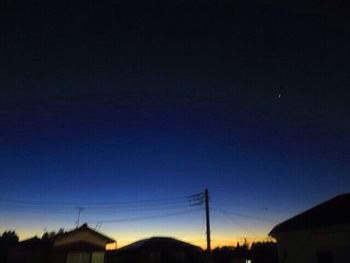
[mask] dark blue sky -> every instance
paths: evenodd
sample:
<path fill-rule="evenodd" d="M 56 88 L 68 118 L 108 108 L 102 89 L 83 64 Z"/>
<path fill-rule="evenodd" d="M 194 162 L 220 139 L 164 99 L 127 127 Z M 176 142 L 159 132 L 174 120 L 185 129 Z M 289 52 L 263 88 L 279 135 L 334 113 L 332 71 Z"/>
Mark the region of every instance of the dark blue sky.
<path fill-rule="evenodd" d="M 152 199 L 193 194 L 209 188 L 214 202 L 230 211 L 242 211 L 246 214 L 278 221 L 299 211 L 349 189 L 350 184 L 349 169 L 350 146 L 349 135 L 349 70 L 350 46 L 349 21 L 346 17 L 345 7 L 323 3 L 268 4 L 257 1 L 249 5 L 239 2 L 224 1 L 199 3 L 177 1 L 166 3 L 154 2 L 137 5 L 105 0 L 87 4 L 83 1 L 42 3 L 38 1 L 8 4 L 1 13 L 2 22 L 0 121 L 1 199 L 36 201 L 47 203 L 64 202 L 82 203 Z M 174 224 L 174 231 L 156 226 L 143 225 L 131 233 L 124 229 L 104 228 L 125 240 L 160 233 L 186 238 L 183 233 L 187 227 L 195 231 L 190 236 L 196 236 L 195 227 L 202 224 L 200 215 L 189 223 L 176 218 L 155 221 L 159 224 Z M 44 227 L 70 227 L 74 222 L 76 210 L 62 218 L 66 222 L 38 221 L 25 224 L 20 218 L 3 207 L 8 213 L 0 229 L 17 228 L 23 236 L 42 231 Z M 214 213 L 214 227 L 216 221 L 218 244 L 249 235 L 241 229 L 239 234 L 226 235 L 233 223 Z M 274 223 L 248 222 L 241 218 L 236 220 L 254 229 L 259 237 L 266 235 Z M 84 219 L 95 221 L 99 215 L 92 214 Z"/>

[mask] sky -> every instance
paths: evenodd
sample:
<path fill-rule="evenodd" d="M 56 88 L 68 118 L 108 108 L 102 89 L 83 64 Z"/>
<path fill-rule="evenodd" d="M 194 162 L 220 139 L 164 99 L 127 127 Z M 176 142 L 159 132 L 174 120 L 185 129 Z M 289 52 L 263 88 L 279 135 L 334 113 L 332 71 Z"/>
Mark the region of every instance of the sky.
<path fill-rule="evenodd" d="M 246 237 L 250 240 L 264 240 L 273 226 L 293 215 L 334 196 L 349 191 L 350 131 L 349 114 L 350 86 L 350 21 L 347 15 L 349 4 L 331 1 L 217 1 L 73 1 L 7 1 L 0 12 L 0 176 L 2 188 L 0 194 L 0 231 L 15 229 L 22 239 L 60 228 L 74 229 L 79 207 L 83 208 L 80 220 L 117 239 L 121 246 L 141 238 L 159 235 L 171 236 L 203 246 L 205 241 L 204 209 L 189 204 L 187 196 L 209 189 L 210 198 L 213 246 L 235 244 Z M 101 208 L 106 203 L 114 208 Z"/>

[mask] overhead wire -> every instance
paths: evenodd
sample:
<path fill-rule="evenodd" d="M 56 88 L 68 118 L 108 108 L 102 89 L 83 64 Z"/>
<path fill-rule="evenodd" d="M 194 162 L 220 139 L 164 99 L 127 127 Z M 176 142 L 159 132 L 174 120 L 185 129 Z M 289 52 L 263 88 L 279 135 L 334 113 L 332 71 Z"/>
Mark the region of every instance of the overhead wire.
<path fill-rule="evenodd" d="M 73 213 L 79 208 L 83 208 L 85 213 L 100 213 L 127 212 L 169 210 L 179 209 L 191 206 L 191 201 L 188 196 L 183 196 L 181 197 L 175 197 L 152 199 L 112 202 L 87 202 L 83 203 L 63 202 L 50 202 L 21 200 L 5 199 L 0 199 L 0 209 L 9 212 L 33 213 L 37 212 L 54 213 L 58 214 L 61 213 Z"/>
<path fill-rule="evenodd" d="M 164 203 L 188 200 L 186 196 L 179 197 L 178 195 L 178 197 L 174 197 L 155 199 L 148 199 L 140 200 L 126 201 L 110 202 L 112 201 L 94 202 L 56 202 L 58 201 L 50 202 L 46 202 L 35 200 L 27 201 L 27 200 L 5 199 L 0 199 L 0 203 L 13 204 L 18 205 L 22 205 L 45 206 L 97 206 L 120 205 L 124 205 L 143 204 Z"/>
<path fill-rule="evenodd" d="M 248 219 L 254 220 L 263 221 L 271 223 L 276 223 L 276 221 L 271 219 L 263 218 L 255 216 L 245 214 L 234 212 L 229 211 L 218 208 L 212 208 L 212 210 L 220 212 L 224 214 L 226 214 L 241 217 Z"/>
<path fill-rule="evenodd" d="M 141 217 L 122 218 L 118 219 L 112 219 L 95 221 L 91 221 L 91 223 L 103 224 L 110 223 L 116 223 L 127 222 L 145 220 L 159 218 L 169 217 L 178 215 L 185 214 L 202 210 L 202 209 L 197 208 L 199 209 L 193 209 L 185 210 L 177 212 L 165 214 L 160 214 L 147 216 Z"/>
<path fill-rule="evenodd" d="M 188 205 L 184 204 L 180 204 L 182 205 L 175 205 L 156 207 L 125 207 L 121 208 L 99 209 L 93 209 L 82 207 L 84 210 L 84 214 L 111 214 L 125 212 L 131 213 L 132 212 L 145 212 L 149 211 L 170 210 L 180 209 L 183 208 L 188 207 Z M 20 208 L 6 207 L 0 210 L 10 212 L 34 213 L 40 213 L 63 214 L 68 214 L 75 213 L 78 208 L 78 207 L 74 208 L 64 209 L 31 208 L 25 207 L 27 208 Z"/>
<path fill-rule="evenodd" d="M 248 232 L 254 236 L 259 236 L 257 235 L 252 230 L 240 223 L 236 220 L 230 215 L 226 214 L 224 214 L 226 217 L 228 219 L 240 228 L 245 231 Z M 220 211 L 214 210 L 214 212 L 220 213 Z"/>
<path fill-rule="evenodd" d="M 240 217 L 253 220 L 263 221 L 271 223 L 276 223 L 276 221 L 272 219 L 268 218 L 261 217 L 253 215 L 237 212 L 230 211 L 226 209 L 222 208 L 221 204 L 220 203 L 216 201 L 212 201 L 213 205 L 214 203 L 216 207 L 212 208 L 214 207 L 210 208 L 215 211 L 215 210 L 224 214 Z M 247 206 L 241 205 L 238 207 L 242 207 L 247 208 Z M 261 209 L 266 211 L 266 209 L 265 207 Z"/>
<path fill-rule="evenodd" d="M 252 220 L 265 221 L 263 222 L 275 223 L 275 221 L 271 219 L 254 216 L 242 213 L 233 212 L 222 208 L 217 202 L 214 202 L 216 206 L 216 207 L 210 209 L 213 211 L 217 213 L 219 213 L 223 215 L 244 231 L 249 233 L 253 236 L 251 237 L 256 237 L 260 236 L 258 235 L 248 227 L 240 223 L 236 218 L 239 217 Z"/>
<path fill-rule="evenodd" d="M 74 210 L 78 207 L 82 207 L 91 211 L 104 211 L 123 210 L 144 209 L 149 208 L 147 209 L 169 208 L 179 206 L 186 206 L 190 204 L 190 203 L 184 201 L 182 202 L 176 202 L 160 203 L 132 205 L 127 205 L 129 206 L 123 205 L 124 206 L 117 205 L 111 206 L 113 205 L 107 206 L 87 206 L 83 205 L 69 206 L 53 206 L 47 205 L 43 206 L 31 205 L 22 205 L 6 204 L 0 203 L 0 207 L 5 208 L 21 209 L 42 210 L 48 210 L 65 211 Z"/>

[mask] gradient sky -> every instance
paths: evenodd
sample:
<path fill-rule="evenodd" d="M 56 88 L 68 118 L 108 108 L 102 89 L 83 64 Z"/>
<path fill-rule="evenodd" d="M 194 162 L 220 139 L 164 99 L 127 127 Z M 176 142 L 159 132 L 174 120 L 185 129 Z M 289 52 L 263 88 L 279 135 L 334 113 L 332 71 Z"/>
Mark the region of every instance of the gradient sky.
<path fill-rule="evenodd" d="M 349 192 L 350 130 L 350 90 L 350 21 L 347 16 L 348 6 L 336 5 L 329 1 L 252 2 L 240 1 L 93 1 L 32 1 L 8 1 L 0 12 L 1 47 L 0 52 L 0 175 L 2 188 L 0 194 L 0 230 L 15 228 L 22 238 L 63 227 L 67 229 L 74 227 L 78 209 L 74 207 L 64 212 L 4 205 L 7 200 L 56 204 L 64 201 L 80 205 L 98 202 L 124 202 L 185 196 L 197 193 L 208 187 L 211 195 L 211 207 L 252 216 L 257 219 L 212 212 L 213 245 L 234 244 L 245 237 L 251 240 L 265 238 L 275 224 L 309 207 L 341 193 Z M 117 239 L 120 245 L 142 238 L 157 235 L 174 236 L 200 245 L 204 244 L 204 211 L 199 211 L 177 216 L 142 221 L 102 224 L 99 230 Z M 100 214 L 87 209 L 81 213 L 81 221 L 93 222 L 106 219 L 119 219 L 170 213 L 194 208 L 183 203 L 183 207 L 165 211 L 118 211 Z"/>

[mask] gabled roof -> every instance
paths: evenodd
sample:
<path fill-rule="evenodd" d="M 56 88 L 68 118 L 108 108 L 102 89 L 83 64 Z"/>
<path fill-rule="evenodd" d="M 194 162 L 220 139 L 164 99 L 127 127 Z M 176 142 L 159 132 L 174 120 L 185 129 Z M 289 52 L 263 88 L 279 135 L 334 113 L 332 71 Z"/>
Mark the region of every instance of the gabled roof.
<path fill-rule="evenodd" d="M 170 247 L 174 248 L 175 247 L 180 248 L 178 247 L 185 248 L 189 248 L 199 250 L 201 250 L 201 248 L 197 246 L 172 238 L 168 237 L 151 237 L 151 238 L 140 240 L 128 245 L 123 247 L 118 250 L 122 251 L 131 250 L 143 248 L 153 248 Z"/>
<path fill-rule="evenodd" d="M 33 237 L 22 241 L 21 240 L 18 244 L 18 246 L 23 247 L 32 247 L 36 246 L 41 245 L 45 242 L 44 241 L 36 236 Z"/>
<path fill-rule="evenodd" d="M 279 233 L 289 232 L 308 229 L 317 228 L 340 225 L 350 224 L 350 213 L 346 213 L 350 206 L 350 193 L 346 193 L 335 197 L 310 209 L 303 212 L 281 223 L 273 228 L 269 234 L 269 235 L 274 236 Z"/>
<path fill-rule="evenodd" d="M 89 232 L 103 240 L 107 243 L 113 243 L 116 241 L 111 238 L 110 238 L 105 235 L 94 230 L 90 228 L 89 228 L 87 224 L 83 224 L 82 226 L 71 231 L 61 234 L 55 239 L 56 241 L 59 240 L 64 239 L 68 237 L 76 234 L 82 232 Z"/>
<path fill-rule="evenodd" d="M 35 236 L 21 241 L 20 242 L 20 243 L 25 244 L 39 242 L 42 240 L 36 236 Z"/>

